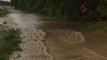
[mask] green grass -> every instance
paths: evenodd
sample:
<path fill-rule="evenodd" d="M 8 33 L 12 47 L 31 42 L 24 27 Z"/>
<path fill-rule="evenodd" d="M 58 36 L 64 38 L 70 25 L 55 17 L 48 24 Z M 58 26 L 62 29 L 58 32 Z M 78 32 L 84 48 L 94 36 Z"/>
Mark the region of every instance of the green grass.
<path fill-rule="evenodd" d="M 7 9 L 0 9 L 0 17 L 4 17 L 5 16 L 9 13 Z"/>
<path fill-rule="evenodd" d="M 18 46 L 21 41 L 20 38 L 21 40 L 20 35 L 20 30 L 16 29 L 1 29 L 0 32 L 0 60 L 9 60 L 9 56 L 13 51 L 20 50 L 19 46 Z"/>

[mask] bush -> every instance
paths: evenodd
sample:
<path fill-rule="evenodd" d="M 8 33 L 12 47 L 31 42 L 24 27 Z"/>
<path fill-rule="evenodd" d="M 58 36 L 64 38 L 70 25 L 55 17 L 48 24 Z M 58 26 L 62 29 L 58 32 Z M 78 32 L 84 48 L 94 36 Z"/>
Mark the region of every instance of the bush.
<path fill-rule="evenodd" d="M 15 7 L 18 9 L 21 9 L 25 11 L 30 11 L 30 12 L 44 15 L 56 18 L 66 19 L 67 17 L 71 20 L 75 19 L 76 21 L 76 18 L 79 18 L 79 8 L 81 1 L 82 0 L 68 0 L 70 1 L 64 0 L 30 0 L 28 1 L 24 0 L 20 0 L 20 2 L 17 1 L 19 0 L 12 0 L 12 4 L 16 6 Z"/>
<path fill-rule="evenodd" d="M 1 29 L 0 32 L 0 60 L 9 60 L 9 55 L 14 51 L 19 50 L 19 47 L 18 46 L 21 41 L 20 38 L 20 30 L 16 29 Z"/>
<path fill-rule="evenodd" d="M 0 9 L 0 17 L 4 17 L 5 16 L 9 13 L 7 9 Z"/>

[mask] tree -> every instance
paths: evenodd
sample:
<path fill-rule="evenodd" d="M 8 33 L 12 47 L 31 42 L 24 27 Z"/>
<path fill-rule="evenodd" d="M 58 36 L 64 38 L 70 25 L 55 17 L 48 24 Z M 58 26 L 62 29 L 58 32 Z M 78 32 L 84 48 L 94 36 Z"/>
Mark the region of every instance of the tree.
<path fill-rule="evenodd" d="M 103 16 L 107 16 L 107 0 L 99 0 L 99 4 L 96 9 L 96 10 L 99 14 Z"/>

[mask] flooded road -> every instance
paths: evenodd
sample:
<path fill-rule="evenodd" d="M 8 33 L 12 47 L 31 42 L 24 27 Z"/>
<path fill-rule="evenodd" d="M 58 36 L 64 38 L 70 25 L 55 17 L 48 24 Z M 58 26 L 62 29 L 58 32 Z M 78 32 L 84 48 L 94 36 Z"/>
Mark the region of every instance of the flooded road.
<path fill-rule="evenodd" d="M 26 14 L 16 10 L 10 10 L 10 14 L 9 16 L 15 20 L 22 28 L 26 28 L 26 27 L 30 28 L 26 30 L 23 30 L 27 33 L 24 33 L 25 36 L 24 40 L 26 44 L 24 52 L 30 52 L 27 54 L 28 53 L 23 53 L 22 56 L 23 57 L 15 60 L 107 60 L 107 54 L 105 54 L 107 49 L 106 44 L 106 37 L 102 37 L 99 35 L 95 34 L 92 32 L 84 31 L 86 30 L 73 23 L 71 23 L 64 21 L 59 20 L 45 17 L 37 16 L 39 15 L 30 14 Z M 30 39 L 29 37 L 34 37 L 34 39 Z M 30 29 L 34 29 L 32 30 L 29 31 L 29 29 Z M 30 44 L 28 40 L 32 41 L 30 42 Z M 33 41 L 36 40 L 38 41 Z M 42 37 L 42 41 L 41 39 Z M 35 38 L 36 37 L 38 38 Z M 28 41 L 25 41 L 26 40 Z M 37 43 L 38 42 L 40 43 Z M 33 54 L 30 54 L 31 53 Z M 23 56 L 24 55 L 26 56 Z"/>

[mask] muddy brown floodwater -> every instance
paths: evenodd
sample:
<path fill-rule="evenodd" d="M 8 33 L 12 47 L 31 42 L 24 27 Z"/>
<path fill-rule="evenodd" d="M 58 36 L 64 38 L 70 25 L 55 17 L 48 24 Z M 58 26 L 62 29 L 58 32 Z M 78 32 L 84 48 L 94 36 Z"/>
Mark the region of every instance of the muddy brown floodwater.
<path fill-rule="evenodd" d="M 92 31 L 86 30 L 85 28 L 81 27 L 77 24 L 73 23 L 71 23 L 64 21 L 53 19 L 45 17 L 43 17 L 31 14 L 25 14 L 19 11 L 15 10 L 10 10 L 11 14 L 9 16 L 15 20 L 19 25 L 21 27 L 22 33 L 22 40 L 21 47 L 23 51 L 19 52 L 14 52 L 16 53 L 11 60 L 107 60 L 107 36 L 106 38 L 107 34 L 106 33 L 102 35 L 105 35 L 103 36 L 98 34 Z M 16 57 L 20 55 L 20 57 Z"/>

